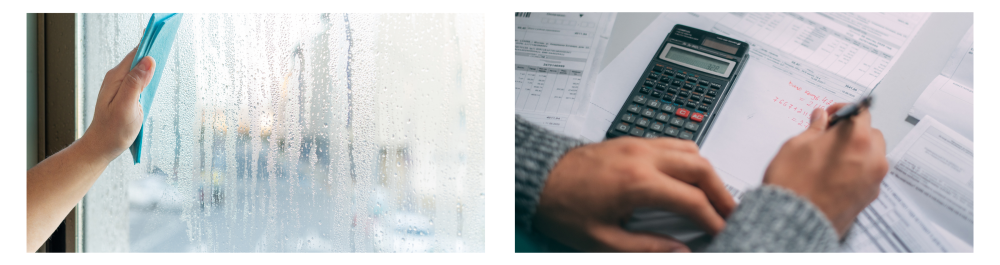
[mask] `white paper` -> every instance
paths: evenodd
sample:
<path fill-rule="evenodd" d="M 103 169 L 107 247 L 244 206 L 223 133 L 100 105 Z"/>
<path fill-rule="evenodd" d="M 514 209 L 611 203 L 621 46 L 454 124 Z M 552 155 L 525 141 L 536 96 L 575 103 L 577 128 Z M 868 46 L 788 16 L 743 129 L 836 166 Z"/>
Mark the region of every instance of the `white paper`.
<path fill-rule="evenodd" d="M 925 89 L 909 111 L 905 121 L 915 124 L 920 116 L 929 115 L 955 130 L 967 138 L 974 140 L 973 121 L 973 28 L 971 27 L 955 49 L 942 71 Z"/>
<path fill-rule="evenodd" d="M 842 250 L 854 252 L 971 252 L 973 243 L 973 145 L 971 141 L 929 116 L 924 116 L 918 124 L 887 157 L 892 167 L 881 185 L 881 191 L 878 199 L 862 212 L 850 232 Z"/>
<path fill-rule="evenodd" d="M 616 13 L 575 13 L 527 12 L 516 14 L 515 46 L 516 98 L 515 112 L 528 120 L 558 133 L 564 133 L 568 121 L 574 116 L 581 116 L 586 113 L 596 77 L 595 70 L 600 65 Z"/>
<path fill-rule="evenodd" d="M 973 36 L 973 26 L 970 27 L 951 55 L 949 60 L 942 70 L 942 75 L 962 84 L 971 87 L 973 86 L 973 57 L 974 53 Z"/>

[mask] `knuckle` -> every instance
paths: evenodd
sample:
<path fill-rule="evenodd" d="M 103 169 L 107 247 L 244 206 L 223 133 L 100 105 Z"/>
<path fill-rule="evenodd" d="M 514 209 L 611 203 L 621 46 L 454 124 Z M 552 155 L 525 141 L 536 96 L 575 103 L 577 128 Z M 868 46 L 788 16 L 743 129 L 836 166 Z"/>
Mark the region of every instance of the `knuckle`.
<path fill-rule="evenodd" d="M 139 77 L 134 72 L 130 72 L 130 73 L 126 75 L 124 82 L 125 85 L 130 86 L 138 86 L 140 83 Z"/>
<path fill-rule="evenodd" d="M 621 149 L 622 153 L 626 155 L 638 155 L 645 154 L 649 150 L 648 146 L 644 145 L 639 139 L 635 139 L 631 138 L 622 142 Z"/>

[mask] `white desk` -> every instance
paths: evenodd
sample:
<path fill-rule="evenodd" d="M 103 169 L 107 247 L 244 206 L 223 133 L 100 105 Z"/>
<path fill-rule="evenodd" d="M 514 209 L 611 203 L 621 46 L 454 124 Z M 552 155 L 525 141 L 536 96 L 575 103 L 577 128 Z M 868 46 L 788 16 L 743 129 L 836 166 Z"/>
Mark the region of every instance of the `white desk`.
<path fill-rule="evenodd" d="M 892 150 L 899 142 L 914 126 L 904 121 L 909 110 L 925 88 L 940 72 L 952 51 L 973 22 L 973 13 L 935 13 L 928 19 L 914 39 L 882 81 L 872 92 L 874 103 L 871 109 L 873 117 L 873 126 L 881 130 L 884 134 L 888 150 Z M 615 22 L 601 66 L 602 70 L 644 29 L 657 17 L 658 13 L 619 13 Z"/>

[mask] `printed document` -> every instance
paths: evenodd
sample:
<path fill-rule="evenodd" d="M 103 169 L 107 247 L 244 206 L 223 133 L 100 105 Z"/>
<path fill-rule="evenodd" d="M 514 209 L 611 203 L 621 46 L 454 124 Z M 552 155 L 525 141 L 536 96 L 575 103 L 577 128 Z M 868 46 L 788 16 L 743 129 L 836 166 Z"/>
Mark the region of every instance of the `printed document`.
<path fill-rule="evenodd" d="M 571 117 L 585 114 L 596 77 L 595 71 L 601 63 L 616 13 L 566 13 L 520 12 L 516 14 L 515 47 L 515 87 L 516 103 L 515 112 L 527 120 L 559 133 L 565 133 L 566 126 Z"/>
<path fill-rule="evenodd" d="M 950 127 L 966 137 L 974 140 L 973 132 L 973 28 L 971 26 L 954 51 L 942 71 L 926 88 L 909 111 L 905 120 L 915 125 L 923 115 L 928 115 L 934 117 L 944 124 Z"/>
<path fill-rule="evenodd" d="M 848 235 L 841 251 L 856 252 L 973 252 L 973 142 L 929 116 L 924 116 L 916 126 L 887 157 L 891 167 L 881 186 L 879 197 L 859 215 Z"/>

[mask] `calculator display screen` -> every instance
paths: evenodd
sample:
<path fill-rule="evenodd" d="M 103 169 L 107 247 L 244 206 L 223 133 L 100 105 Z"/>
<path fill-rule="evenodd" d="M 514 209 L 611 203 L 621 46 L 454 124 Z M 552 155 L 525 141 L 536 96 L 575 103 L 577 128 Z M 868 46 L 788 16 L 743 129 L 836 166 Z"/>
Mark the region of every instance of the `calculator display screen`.
<path fill-rule="evenodd" d="M 736 54 L 738 50 L 738 47 L 736 47 L 722 43 L 714 41 L 711 39 L 705 39 L 702 44 L 703 46 L 712 48 L 726 52 L 732 54 Z"/>
<path fill-rule="evenodd" d="M 697 67 L 701 68 L 707 71 L 717 73 L 720 75 L 725 75 L 731 63 L 711 58 L 690 52 L 683 49 L 672 48 L 666 53 L 665 58 L 685 63 Z"/>

